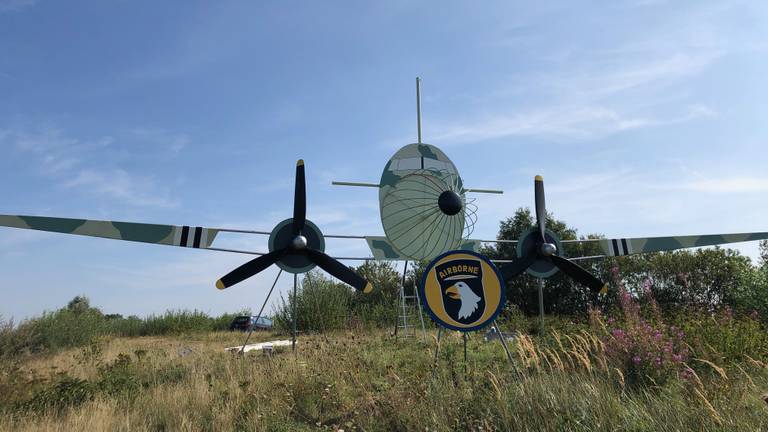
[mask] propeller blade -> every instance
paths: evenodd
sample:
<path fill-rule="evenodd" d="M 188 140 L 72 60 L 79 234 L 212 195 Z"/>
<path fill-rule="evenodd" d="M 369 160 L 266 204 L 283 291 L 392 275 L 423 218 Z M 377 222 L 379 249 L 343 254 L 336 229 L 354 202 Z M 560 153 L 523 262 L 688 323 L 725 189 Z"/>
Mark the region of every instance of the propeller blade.
<path fill-rule="evenodd" d="M 294 235 L 300 234 L 304 227 L 306 218 L 306 196 L 305 173 L 304 162 L 302 158 L 297 161 L 295 184 L 294 209 L 293 216 L 293 229 Z"/>
<path fill-rule="evenodd" d="M 591 291 L 602 294 L 607 293 L 608 288 L 608 284 L 604 283 L 580 266 L 565 258 L 555 255 L 550 257 L 552 261 L 559 269 L 578 282 L 590 288 Z"/>
<path fill-rule="evenodd" d="M 543 176 L 537 175 L 535 178 L 535 211 L 542 242 L 546 243 L 545 230 L 546 230 L 545 221 L 546 217 L 545 200 L 543 180 Z"/>
<path fill-rule="evenodd" d="M 522 273 L 531 265 L 536 261 L 537 257 L 537 253 L 531 253 L 516 260 L 511 263 L 501 266 L 500 269 L 503 279 L 506 281 L 510 280 L 515 277 Z"/>
<path fill-rule="evenodd" d="M 340 280 L 365 293 L 371 293 L 374 287 L 365 279 L 360 276 L 348 267 L 331 257 L 320 251 L 311 249 L 306 249 L 307 256 L 316 264 L 328 273 Z"/>
<path fill-rule="evenodd" d="M 223 277 L 216 282 L 216 287 L 221 290 L 228 288 L 262 271 L 280 259 L 286 253 L 286 249 L 279 249 L 258 257 L 240 266 Z"/>

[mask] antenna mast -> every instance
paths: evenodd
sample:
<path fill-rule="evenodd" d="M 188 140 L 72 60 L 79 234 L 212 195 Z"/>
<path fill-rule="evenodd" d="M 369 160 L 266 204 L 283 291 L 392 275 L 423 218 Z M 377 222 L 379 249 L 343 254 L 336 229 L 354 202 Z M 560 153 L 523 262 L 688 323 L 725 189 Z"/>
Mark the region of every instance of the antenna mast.
<path fill-rule="evenodd" d="M 421 144 L 422 142 L 421 119 L 421 115 L 420 92 L 420 81 L 421 83 L 419 76 L 416 79 L 416 97 L 417 119 L 417 129 L 418 143 Z"/>

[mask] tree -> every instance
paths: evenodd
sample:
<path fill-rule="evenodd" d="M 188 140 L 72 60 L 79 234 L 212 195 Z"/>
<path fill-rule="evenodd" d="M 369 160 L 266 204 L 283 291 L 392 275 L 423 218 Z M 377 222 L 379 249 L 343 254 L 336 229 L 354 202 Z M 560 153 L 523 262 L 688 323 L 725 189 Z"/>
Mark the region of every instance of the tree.
<path fill-rule="evenodd" d="M 733 250 L 716 247 L 696 250 L 680 250 L 668 252 L 633 255 L 613 260 L 621 282 L 628 291 L 638 297 L 642 297 L 647 294 L 644 287 L 649 287 L 656 302 L 664 309 L 668 310 L 686 306 L 694 306 L 712 310 L 724 304 L 733 304 L 744 283 L 755 269 L 750 263 L 750 259 Z"/>
<path fill-rule="evenodd" d="M 400 274 L 390 262 L 382 261 L 368 261 L 354 269 L 358 274 L 368 280 L 374 286 L 374 291 L 368 295 L 357 291 L 354 296 L 354 302 L 360 304 L 391 304 L 396 302 L 399 293 L 400 279 Z"/>
<path fill-rule="evenodd" d="M 90 309 L 90 303 L 89 299 L 85 296 L 75 296 L 67 305 L 67 310 L 74 313 L 79 314 L 86 312 Z"/>

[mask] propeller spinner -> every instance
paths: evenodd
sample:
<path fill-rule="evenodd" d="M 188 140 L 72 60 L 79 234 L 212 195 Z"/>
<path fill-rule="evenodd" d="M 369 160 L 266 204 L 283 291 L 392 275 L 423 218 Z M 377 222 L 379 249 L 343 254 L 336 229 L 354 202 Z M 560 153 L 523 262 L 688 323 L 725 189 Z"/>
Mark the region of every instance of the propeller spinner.
<path fill-rule="evenodd" d="M 222 289 L 228 288 L 264 270 L 273 264 L 277 265 L 285 271 L 293 273 L 303 273 L 309 271 L 317 265 L 336 278 L 365 293 L 370 293 L 373 289 L 371 284 L 348 267 L 324 253 L 325 243 L 322 233 L 317 226 L 306 218 L 306 192 L 304 163 L 301 159 L 297 161 L 293 217 L 280 222 L 271 232 L 269 240 L 269 253 L 258 257 L 242 265 L 221 278 L 216 283 L 217 288 Z"/>
<path fill-rule="evenodd" d="M 506 279 L 513 278 L 526 271 L 537 277 L 548 277 L 560 270 L 578 282 L 590 288 L 592 292 L 606 293 L 608 285 L 604 283 L 577 264 L 559 255 L 560 249 L 560 242 L 556 235 L 546 229 L 546 211 L 543 178 L 537 175 L 534 182 L 535 192 L 535 207 L 537 222 L 537 226 L 520 237 L 517 248 L 518 260 L 501 267 L 502 276 Z"/>

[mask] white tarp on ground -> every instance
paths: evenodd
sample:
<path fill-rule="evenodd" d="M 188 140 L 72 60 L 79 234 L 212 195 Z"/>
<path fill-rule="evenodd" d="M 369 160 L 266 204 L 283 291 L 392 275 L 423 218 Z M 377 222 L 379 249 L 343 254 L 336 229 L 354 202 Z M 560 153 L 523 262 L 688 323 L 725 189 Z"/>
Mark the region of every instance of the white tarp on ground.
<path fill-rule="evenodd" d="M 277 341 L 272 341 L 253 344 L 249 344 L 245 345 L 244 350 L 242 346 L 238 346 L 225 348 L 224 350 L 229 352 L 236 351 L 240 351 L 241 349 L 245 352 L 256 350 L 271 349 L 275 347 L 282 346 L 291 346 L 291 340 L 275 340 Z"/>

